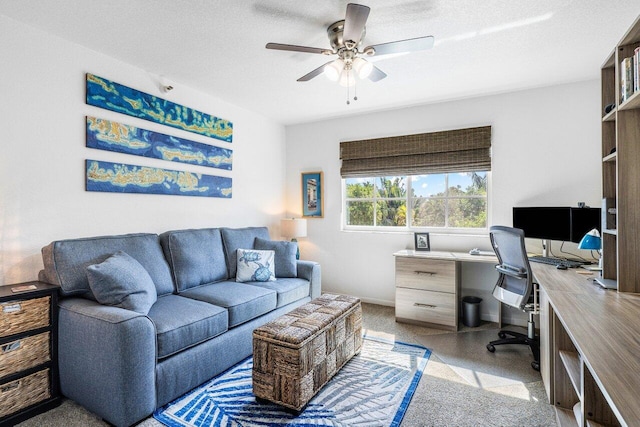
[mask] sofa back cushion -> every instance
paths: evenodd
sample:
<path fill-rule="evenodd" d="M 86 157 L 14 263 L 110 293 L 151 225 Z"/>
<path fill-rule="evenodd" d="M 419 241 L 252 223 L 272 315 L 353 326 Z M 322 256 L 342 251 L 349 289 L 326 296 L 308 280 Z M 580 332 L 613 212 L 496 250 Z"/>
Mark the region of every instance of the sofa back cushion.
<path fill-rule="evenodd" d="M 216 228 L 209 229 L 181 230 L 166 232 L 160 235 L 160 240 L 165 256 L 169 263 L 178 292 L 207 283 L 224 280 L 228 278 L 227 268 L 220 230 Z"/>
<path fill-rule="evenodd" d="M 236 277 L 237 265 L 237 257 L 236 253 L 237 249 L 254 249 L 254 242 L 256 238 L 269 239 L 268 229 L 265 227 L 248 227 L 246 228 L 221 228 L 222 237 L 225 251 L 229 275 L 229 279 Z"/>
<path fill-rule="evenodd" d="M 86 268 L 90 265 L 101 263 L 118 251 L 123 251 L 138 261 L 148 273 L 153 281 L 158 295 L 162 295 L 173 292 L 174 287 L 169 267 L 164 257 L 158 236 L 154 234 L 128 234 L 123 235 L 95 237 L 54 241 L 42 249 L 45 281 L 61 286 L 61 294 L 65 296 L 78 295 L 91 299 L 96 299 L 90 288 L 87 276 Z"/>

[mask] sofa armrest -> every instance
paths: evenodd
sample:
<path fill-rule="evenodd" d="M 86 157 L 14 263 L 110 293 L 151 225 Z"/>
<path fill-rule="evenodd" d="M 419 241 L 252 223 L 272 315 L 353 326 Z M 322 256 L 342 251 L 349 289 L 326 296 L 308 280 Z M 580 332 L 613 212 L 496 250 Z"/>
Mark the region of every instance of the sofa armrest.
<path fill-rule="evenodd" d="M 301 260 L 297 260 L 297 274 L 298 278 L 302 278 L 308 280 L 310 283 L 310 297 L 313 299 L 321 295 L 321 267 L 319 263 L 311 261 Z"/>
<path fill-rule="evenodd" d="M 96 302 L 79 298 L 70 298 L 59 301 L 59 360 L 60 382 L 62 393 L 116 426 L 128 426 L 151 414 L 156 408 L 155 372 L 156 362 L 156 333 L 154 324 L 148 317 L 135 312 L 116 307 L 104 306 Z"/>

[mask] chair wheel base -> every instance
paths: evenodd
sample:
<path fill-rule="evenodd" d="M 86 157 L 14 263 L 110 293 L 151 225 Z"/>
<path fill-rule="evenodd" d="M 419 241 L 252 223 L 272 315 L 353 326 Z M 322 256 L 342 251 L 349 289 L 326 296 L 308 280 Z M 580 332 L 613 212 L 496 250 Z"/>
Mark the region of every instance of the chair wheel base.
<path fill-rule="evenodd" d="M 490 344 L 486 344 L 488 345 L 486 347 L 488 351 L 493 353 L 496 350 L 494 345 Z"/>
<path fill-rule="evenodd" d="M 500 339 L 504 339 L 506 338 L 506 334 L 503 332 L 501 330 L 498 334 L 498 335 Z"/>
<path fill-rule="evenodd" d="M 540 366 L 539 362 L 535 361 L 534 361 L 530 363 L 532 364 L 531 365 L 534 370 L 539 371 L 540 371 Z"/>

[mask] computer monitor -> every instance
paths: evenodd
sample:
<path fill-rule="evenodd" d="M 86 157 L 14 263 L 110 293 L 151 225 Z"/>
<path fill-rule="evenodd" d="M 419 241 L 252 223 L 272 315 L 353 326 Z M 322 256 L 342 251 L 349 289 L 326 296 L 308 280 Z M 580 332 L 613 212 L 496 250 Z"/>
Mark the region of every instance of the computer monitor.
<path fill-rule="evenodd" d="M 601 223 L 602 219 L 601 214 L 601 208 L 571 208 L 571 237 L 570 241 L 577 243 L 581 241 L 585 234 L 595 228 L 601 233 Z"/>
<path fill-rule="evenodd" d="M 600 231 L 601 223 L 600 208 L 554 207 L 513 207 L 513 227 L 523 229 L 526 238 L 535 238 L 546 240 L 568 241 L 579 243 L 583 236 L 594 227 Z"/>

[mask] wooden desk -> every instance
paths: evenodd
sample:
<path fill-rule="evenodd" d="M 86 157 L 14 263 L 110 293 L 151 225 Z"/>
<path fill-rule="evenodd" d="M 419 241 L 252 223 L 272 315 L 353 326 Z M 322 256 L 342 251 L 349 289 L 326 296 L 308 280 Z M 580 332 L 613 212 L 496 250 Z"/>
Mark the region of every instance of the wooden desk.
<path fill-rule="evenodd" d="M 395 258 L 396 302 L 396 320 L 402 322 L 423 324 L 456 331 L 458 327 L 460 282 L 460 262 L 475 262 L 497 264 L 497 259 L 495 255 L 471 255 L 467 253 L 427 251 L 402 250 L 393 254 Z"/>
<path fill-rule="evenodd" d="M 532 269 L 541 289 L 541 371 L 550 401 L 556 407 L 559 425 L 576 425 L 576 418 L 579 425 L 609 425 L 640 426 L 640 404 L 637 396 L 640 391 L 640 294 L 619 293 L 604 289 L 591 281 L 592 276 L 580 275 L 576 269 L 558 270 L 554 266 L 532 263 Z M 574 416 L 573 408 L 577 404 L 579 409 Z"/>

